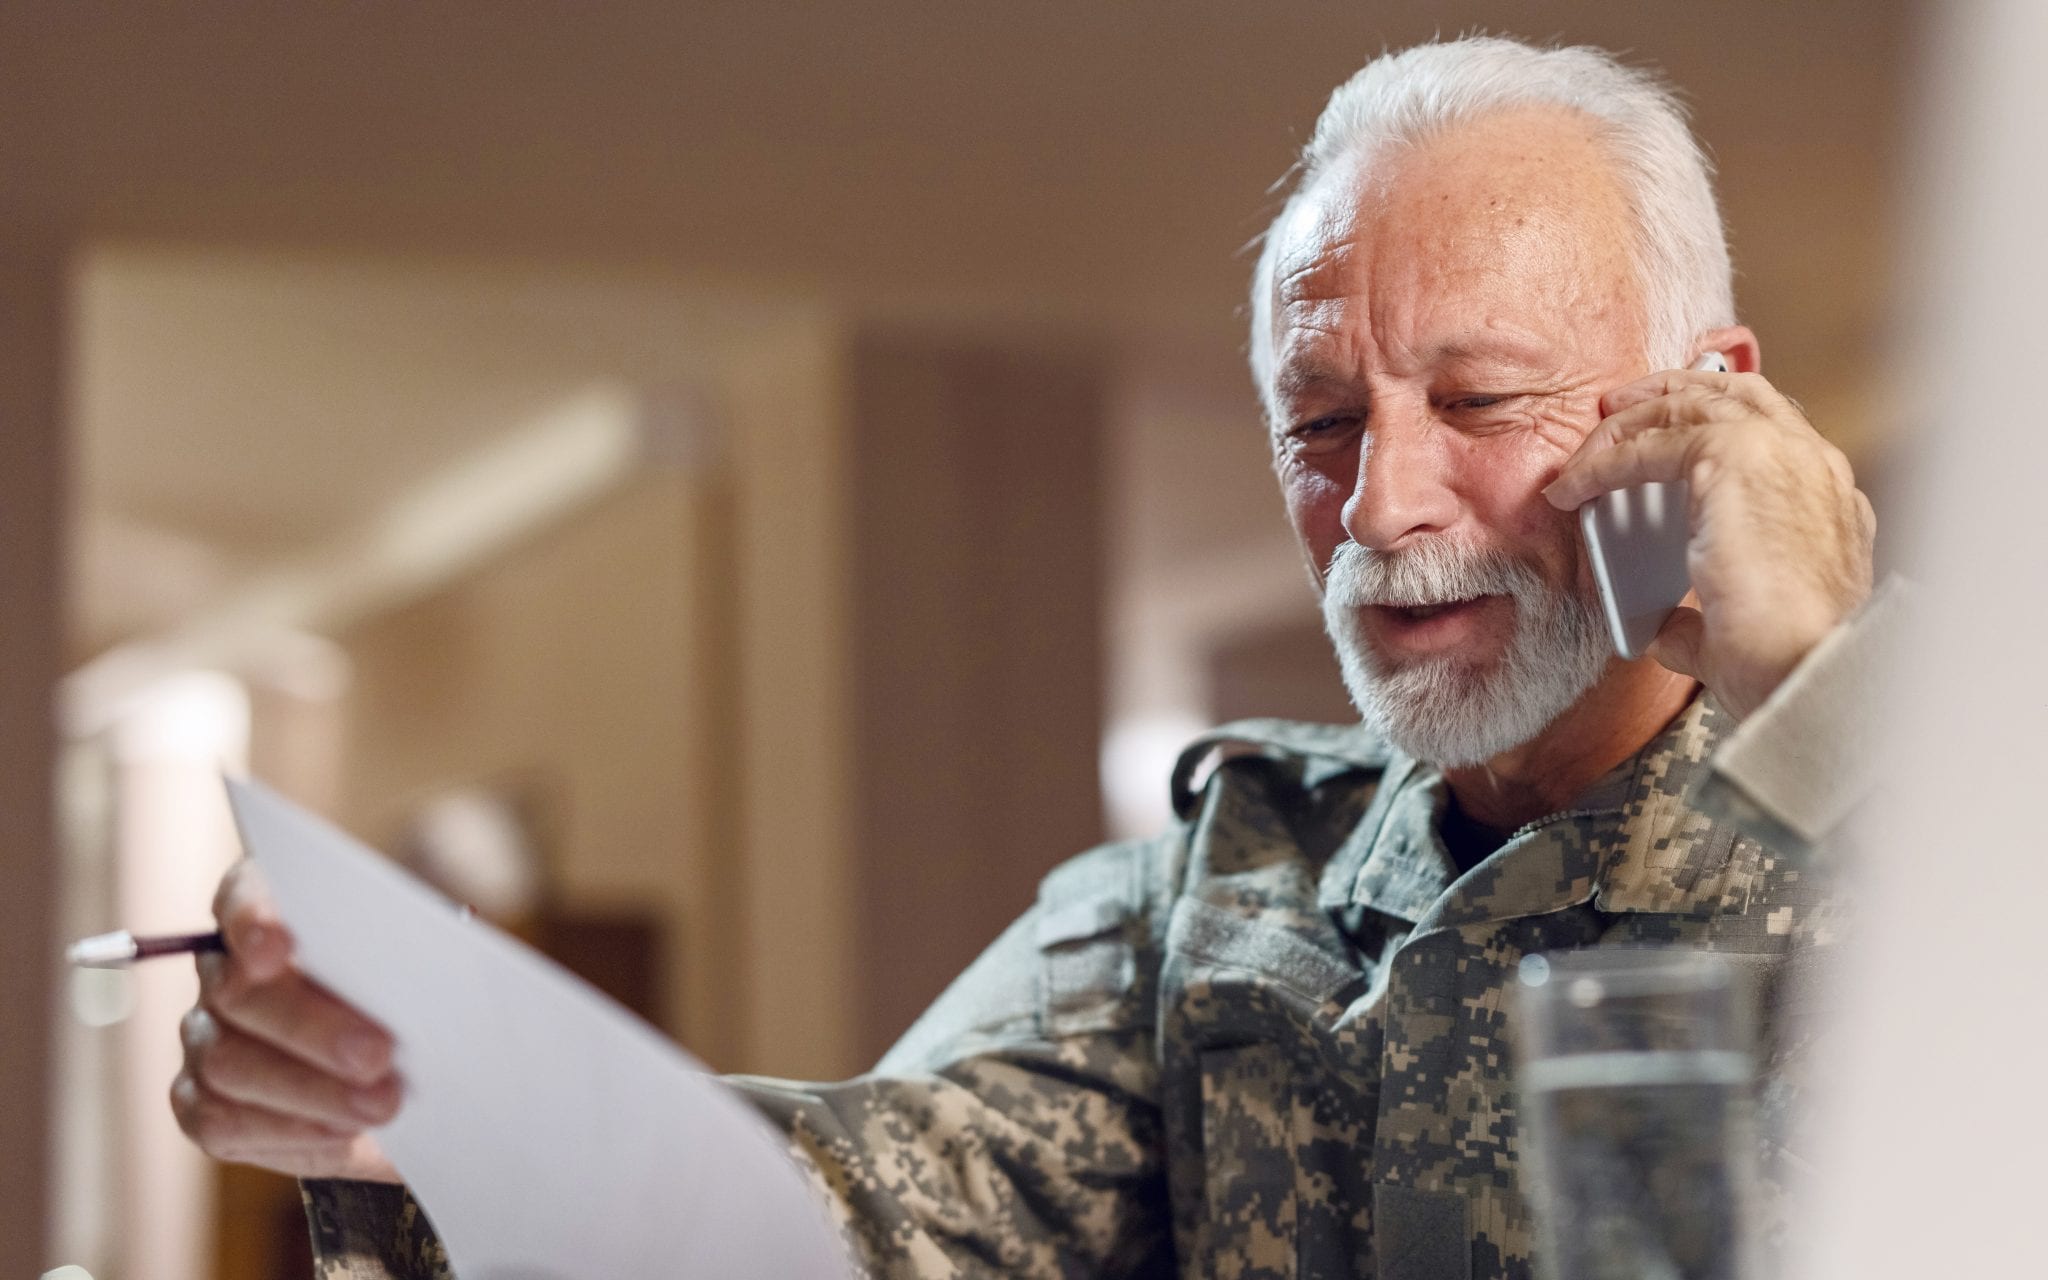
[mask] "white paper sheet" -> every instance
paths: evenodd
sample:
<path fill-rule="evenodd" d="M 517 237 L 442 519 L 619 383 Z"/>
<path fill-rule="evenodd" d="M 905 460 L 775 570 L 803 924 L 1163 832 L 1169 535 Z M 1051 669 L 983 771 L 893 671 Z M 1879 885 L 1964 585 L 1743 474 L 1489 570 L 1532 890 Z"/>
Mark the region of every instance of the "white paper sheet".
<path fill-rule="evenodd" d="M 393 1031 L 406 1095 L 400 1116 L 377 1136 L 431 1218 L 460 1280 L 599 1280 L 715 1277 L 721 1280 L 844 1280 L 850 1273 L 819 1197 L 786 1153 L 782 1137 L 741 1098 L 624 1009 L 514 939 L 475 919 L 351 838 L 258 785 L 231 780 L 227 786 L 245 847 L 264 873 L 306 972 Z"/>

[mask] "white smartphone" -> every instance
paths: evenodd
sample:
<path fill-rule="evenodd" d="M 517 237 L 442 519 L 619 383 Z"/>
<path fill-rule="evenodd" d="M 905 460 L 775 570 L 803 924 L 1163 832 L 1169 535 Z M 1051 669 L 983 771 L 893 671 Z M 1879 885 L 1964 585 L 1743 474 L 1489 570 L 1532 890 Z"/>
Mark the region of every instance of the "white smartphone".
<path fill-rule="evenodd" d="M 1608 492 L 1584 504 L 1579 512 L 1582 531 L 1606 619 L 1617 650 L 1625 660 L 1639 658 L 1690 589 L 1686 556 L 1689 539 L 1689 485 L 1682 482 L 1648 483 Z M 1696 371 L 1727 372 L 1729 365 L 1721 352 L 1708 352 L 1691 367 Z"/>

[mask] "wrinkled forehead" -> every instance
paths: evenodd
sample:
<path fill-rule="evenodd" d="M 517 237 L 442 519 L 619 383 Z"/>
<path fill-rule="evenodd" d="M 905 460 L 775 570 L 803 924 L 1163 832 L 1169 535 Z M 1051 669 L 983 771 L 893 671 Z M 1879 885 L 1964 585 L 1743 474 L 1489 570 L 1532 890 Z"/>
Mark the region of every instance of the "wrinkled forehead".
<path fill-rule="evenodd" d="M 1547 282 L 1634 283 L 1629 204 L 1604 144 L 1586 119 L 1559 108 L 1523 108 L 1489 115 L 1416 142 L 1390 142 L 1329 167 L 1295 198 L 1276 227 L 1271 284 L 1275 329 L 1284 330 L 1289 309 L 1331 298 L 1364 293 L 1380 282 L 1403 282 L 1446 291 L 1520 272 L 1537 288 Z"/>

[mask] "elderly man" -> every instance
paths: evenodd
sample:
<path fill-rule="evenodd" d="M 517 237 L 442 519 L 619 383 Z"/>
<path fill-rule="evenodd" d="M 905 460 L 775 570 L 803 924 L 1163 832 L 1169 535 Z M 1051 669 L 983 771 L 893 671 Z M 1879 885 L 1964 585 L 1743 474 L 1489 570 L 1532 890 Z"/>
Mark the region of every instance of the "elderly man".
<path fill-rule="evenodd" d="M 1671 941 L 1738 954 L 1773 973 L 1827 932 L 1826 906 L 1794 845 L 1844 802 L 1826 768 L 1828 713 L 1869 634 L 1871 513 L 1844 460 L 1758 372 L 1759 342 L 1733 315 L 1726 249 L 1705 163 L 1666 90 L 1597 52 L 1473 38 L 1381 57 L 1336 92 L 1315 130 L 1294 192 L 1268 234 L 1253 285 L 1251 351 L 1284 498 L 1365 728 L 1240 723 L 1191 746 L 1171 782 L 1181 823 L 1155 840 L 1094 849 L 1049 875 L 1034 907 L 962 976 L 872 1074 L 836 1085 L 735 1081 L 790 1135 L 868 1269 L 884 1276 L 1528 1276 L 1532 1247 L 1504 992 L 1524 955 L 1591 946 Z M 230 876 L 220 902 L 233 957 L 211 961 L 173 1105 L 203 1147 L 303 1175 L 328 1276 L 426 1278 L 444 1270 L 426 1222 L 365 1133 L 399 1104 L 382 1034 L 293 972 L 288 939 L 247 877 Z M 1694 605 L 1673 615 L 1646 660 L 1618 660 L 1603 630 L 1573 511 L 1604 490 L 1688 478 Z M 1786 1094 L 1797 1039 L 1773 1018 L 1762 1037 L 1774 1099 Z M 1675 372 L 1718 351 L 1732 373 Z"/>

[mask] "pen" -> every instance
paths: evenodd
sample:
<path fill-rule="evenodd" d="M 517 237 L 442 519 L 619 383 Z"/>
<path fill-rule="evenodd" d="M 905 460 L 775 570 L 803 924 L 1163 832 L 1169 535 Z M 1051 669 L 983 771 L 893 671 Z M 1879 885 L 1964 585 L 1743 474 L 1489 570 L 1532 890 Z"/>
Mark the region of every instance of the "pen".
<path fill-rule="evenodd" d="M 72 965 L 90 968 L 122 968 L 140 960 L 161 956 L 226 951 L 225 941 L 219 932 L 139 937 L 127 931 L 117 931 L 80 940 L 67 949 L 66 958 Z"/>

